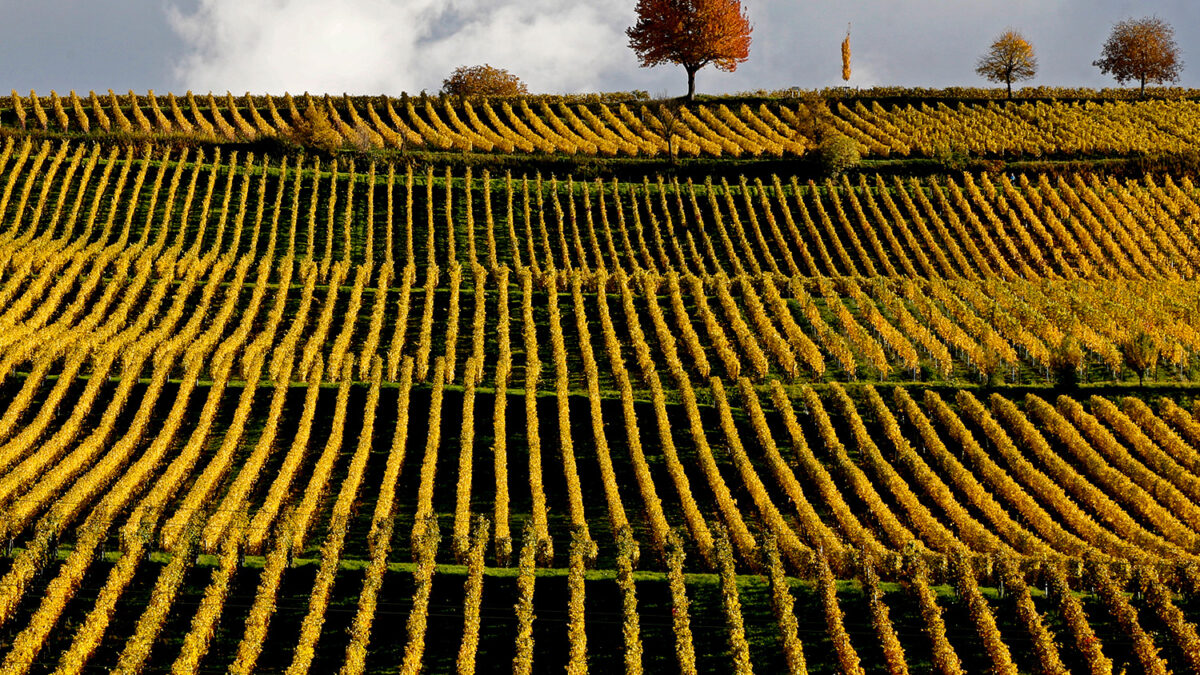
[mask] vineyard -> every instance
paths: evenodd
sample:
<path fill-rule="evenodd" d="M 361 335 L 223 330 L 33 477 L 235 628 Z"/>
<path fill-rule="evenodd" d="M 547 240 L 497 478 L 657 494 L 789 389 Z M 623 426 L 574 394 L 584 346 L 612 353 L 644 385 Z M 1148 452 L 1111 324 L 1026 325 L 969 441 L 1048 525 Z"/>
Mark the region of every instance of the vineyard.
<path fill-rule="evenodd" d="M 819 181 L 782 174 L 747 178 L 728 171 L 699 181 L 666 172 L 635 181 L 419 163 L 358 147 L 616 155 L 801 156 L 812 148 L 798 104 L 702 104 L 688 108 L 527 101 L 108 95 L 11 97 L 0 108 L 0 654 L 3 673 L 162 672 L 366 672 L 1155 673 L 1200 671 L 1200 250 L 1200 190 L 1186 173 L 1116 179 L 1097 173 L 963 173 L 917 177 L 859 172 Z M 1079 156 L 1181 151 L 1194 143 L 1200 116 L 1193 100 L 1077 103 L 831 103 L 831 124 L 874 156 L 927 156 L 946 143 L 976 154 Z M 278 135 L 319 105 L 354 152 L 255 154 L 243 141 Z"/>
<path fill-rule="evenodd" d="M 116 93 L 58 96 L 21 95 L 14 91 L 0 103 L 0 127 L 75 138 L 100 135 L 142 140 L 187 139 L 219 144 L 285 137 L 309 124 L 313 116 L 324 118 L 335 141 L 364 150 L 382 150 L 652 158 L 666 156 L 744 158 L 802 156 L 816 145 L 822 125 L 853 140 L 865 157 L 928 158 L 952 152 L 987 158 L 1074 158 L 1187 153 L 1200 141 L 1200 102 L 1194 98 L 1136 101 L 1096 99 L 1061 101 L 1054 98 L 1019 103 L 924 100 L 903 103 L 853 100 L 814 104 L 791 101 L 714 102 L 690 107 L 617 97 L 586 102 L 541 97 L 505 99 L 430 97 L 271 96 L 195 95 Z"/>

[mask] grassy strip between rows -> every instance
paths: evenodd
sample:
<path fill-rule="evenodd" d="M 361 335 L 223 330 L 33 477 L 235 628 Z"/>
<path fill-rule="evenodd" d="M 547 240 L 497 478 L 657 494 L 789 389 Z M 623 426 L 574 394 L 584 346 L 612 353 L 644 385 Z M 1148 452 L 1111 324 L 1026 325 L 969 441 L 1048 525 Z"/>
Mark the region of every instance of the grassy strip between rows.
<path fill-rule="evenodd" d="M 720 585 L 719 574 L 688 572 L 683 575 L 689 585 Z M 755 574 L 738 574 L 737 579 L 740 588 L 768 587 L 766 576 Z M 498 578 L 516 578 L 521 571 L 516 567 L 496 567 L 484 566 L 483 576 Z M 633 575 L 634 581 L 667 583 L 667 573 L 635 569 Z M 447 576 L 465 576 L 469 573 L 466 565 L 451 564 L 437 564 L 436 575 Z M 616 579 L 616 569 L 588 569 L 584 577 L 589 581 L 611 581 Z M 371 560 L 343 559 L 339 562 L 339 571 L 365 571 L 371 564 Z M 566 577 L 570 573 L 568 568 L 537 567 L 535 573 L 537 577 L 549 578 Z M 195 566 L 200 567 L 217 567 L 220 562 L 219 554 L 196 554 Z M 788 583 L 794 588 L 800 588 L 812 593 L 817 593 L 816 582 L 787 576 Z M 241 567 L 261 570 L 267 561 L 265 556 L 245 555 Z M 387 567 L 389 572 L 412 574 L 417 565 L 410 562 L 390 562 Z M 172 554 L 155 550 L 147 555 L 147 560 L 163 566 L 170 562 Z M 838 592 L 861 592 L 861 583 L 853 580 L 838 580 Z M 293 558 L 290 565 L 295 569 L 322 564 L 320 558 Z M 930 585 L 939 597 L 952 598 L 957 597 L 952 585 Z M 903 591 L 901 583 L 880 581 L 879 586 L 886 593 Z M 102 557 L 105 562 L 115 564 L 124 554 L 119 551 L 105 551 Z M 58 547 L 56 558 L 65 561 L 73 550 L 73 546 L 65 544 Z M 981 586 L 984 595 L 991 599 L 1001 598 L 998 588 Z M 1032 585 L 1029 590 L 1034 597 L 1044 597 L 1043 590 Z M 11 553 L 16 556 L 23 550 L 15 547 Z M 1086 593 L 1074 592 L 1078 597 L 1087 597 Z"/>
<path fill-rule="evenodd" d="M 867 385 L 890 389 L 896 387 L 918 391 L 953 392 L 961 390 L 1003 393 L 1007 396 L 1018 396 L 1024 393 L 1059 393 L 1078 396 L 1134 396 L 1140 398 L 1159 396 L 1200 396 L 1200 381 L 1147 380 L 1141 386 L 1132 378 L 1127 381 L 1105 380 L 1079 383 L 1071 387 L 1065 387 L 1053 381 L 1037 383 L 1007 383 L 993 384 L 965 381 L 878 380 L 865 378 L 853 381 L 779 381 L 786 392 L 796 393 L 805 385 L 820 393 L 836 383 L 852 392 L 858 387 Z M 621 400 L 620 390 L 601 389 L 601 399 Z M 649 390 L 633 389 L 635 402 L 650 402 Z M 477 395 L 494 395 L 497 389 L 480 384 L 473 388 Z M 558 395 L 555 390 L 543 387 L 536 391 L 537 398 L 554 398 Z M 584 388 L 569 389 L 569 397 L 589 399 L 588 391 Z M 461 384 L 444 384 L 444 391 L 461 393 L 467 388 Z M 246 386 L 245 380 L 231 379 L 225 386 L 229 389 L 237 389 Z M 509 388 L 504 390 L 509 397 L 525 396 L 525 388 Z M 756 392 L 767 395 L 772 389 L 770 384 L 752 384 Z M 322 381 L 321 389 L 335 390 L 340 386 L 340 382 Z M 288 387 L 298 390 L 307 389 L 308 383 L 294 380 Z M 382 389 L 394 389 L 400 386 L 399 382 L 383 381 L 380 385 Z M 24 380 L 30 374 L 26 371 L 10 373 L 9 378 Z M 212 385 L 212 380 L 198 379 L 195 386 L 202 389 Z M 350 386 L 369 387 L 370 381 L 352 380 Z M 702 408 L 707 401 L 703 390 L 697 390 L 697 396 Z M 138 385 L 148 386 L 153 378 L 142 377 L 137 380 Z M 60 374 L 46 374 L 45 382 L 56 382 Z M 182 385 L 183 379 L 173 378 L 167 380 L 167 385 Z M 117 375 L 107 378 L 111 384 L 118 385 L 122 378 Z M 92 375 L 83 374 L 75 376 L 78 381 L 88 381 Z M 273 385 L 272 380 L 262 380 L 258 386 L 264 387 Z M 414 383 L 414 391 L 433 386 Z M 674 390 L 663 390 L 669 400 Z"/>

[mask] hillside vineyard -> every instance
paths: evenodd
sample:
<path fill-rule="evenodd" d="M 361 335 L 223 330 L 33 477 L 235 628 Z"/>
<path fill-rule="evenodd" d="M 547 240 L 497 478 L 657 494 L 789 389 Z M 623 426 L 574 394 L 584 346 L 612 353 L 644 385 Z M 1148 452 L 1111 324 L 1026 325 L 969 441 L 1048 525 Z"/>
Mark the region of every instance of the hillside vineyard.
<path fill-rule="evenodd" d="M 1200 192 L 1186 174 L 1115 179 L 1092 173 L 977 173 L 915 177 L 861 173 L 835 179 L 653 176 L 634 181 L 385 161 L 367 154 L 274 156 L 214 143 L 122 147 L 12 132 L 0 142 L 0 536 L 0 671 L 47 672 L 731 672 L 1200 672 L 1195 600 L 1200 586 L 1200 404 L 1193 394 L 1200 350 Z M 1190 121 L 1193 101 L 1057 104 L 897 107 L 834 104 L 834 117 L 873 154 L 912 154 L 945 136 L 979 133 L 1026 152 L 1047 140 L 1015 130 L 1031 118 L 1077 132 L 1061 153 L 1120 152 L 1119 143 L 1191 143 L 1183 126 L 1167 133 L 1111 121 L 1158 118 L 1164 105 Z M 344 99 L 345 126 L 441 143 L 624 154 L 665 151 L 624 104 L 479 103 L 468 123 L 430 102 L 398 128 L 402 116 Z M 129 125 L 143 128 L 279 129 L 291 100 L 207 98 L 212 121 L 198 115 L 200 97 L 137 97 L 133 108 L 113 94 L 83 98 L 19 98 L 25 126 Z M 712 104 L 689 119 L 698 153 L 804 153 L 783 111 Z"/>
<path fill-rule="evenodd" d="M 0 125 L 55 133 L 116 135 L 128 139 L 192 139 L 223 143 L 286 136 L 303 125 L 308 109 L 328 119 L 331 133 L 342 142 L 361 149 L 392 149 L 513 154 L 533 153 L 575 156 L 662 157 L 671 154 L 695 157 L 745 158 L 799 156 L 817 145 L 815 128 L 822 123 L 854 140 L 865 157 L 935 157 L 950 150 L 982 157 L 1084 158 L 1186 152 L 1200 142 L 1200 102 L 1191 98 L 1160 100 L 1039 100 L 1005 106 L 1001 101 L 922 100 L 888 102 L 852 100 L 807 104 L 794 98 L 769 101 L 715 102 L 688 107 L 599 95 L 588 97 L 471 98 L 310 96 L 193 95 L 117 94 L 110 90 L 106 94 L 22 96 L 15 91 L 0 103 Z"/>

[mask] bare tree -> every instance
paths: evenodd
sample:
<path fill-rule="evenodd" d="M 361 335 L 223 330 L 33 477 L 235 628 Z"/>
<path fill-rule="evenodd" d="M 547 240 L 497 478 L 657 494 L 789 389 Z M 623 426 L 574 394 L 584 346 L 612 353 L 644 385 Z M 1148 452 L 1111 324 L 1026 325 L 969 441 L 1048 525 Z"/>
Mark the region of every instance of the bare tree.
<path fill-rule="evenodd" d="M 657 116 L 651 113 L 648 106 L 642 109 L 643 118 L 648 118 L 652 124 L 668 143 L 668 158 L 671 166 L 675 166 L 678 152 L 678 145 L 676 137 L 683 123 L 680 117 L 682 102 L 676 99 L 668 99 L 660 103 Z"/>

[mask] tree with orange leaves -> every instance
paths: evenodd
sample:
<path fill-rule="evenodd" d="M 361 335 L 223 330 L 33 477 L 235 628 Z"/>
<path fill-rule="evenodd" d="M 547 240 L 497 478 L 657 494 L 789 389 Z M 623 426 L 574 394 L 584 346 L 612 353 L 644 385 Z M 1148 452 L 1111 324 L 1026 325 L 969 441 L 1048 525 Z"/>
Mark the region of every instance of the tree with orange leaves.
<path fill-rule="evenodd" d="M 1140 19 L 1127 19 L 1116 24 L 1102 50 L 1102 58 L 1092 63 L 1106 74 L 1110 74 L 1122 85 L 1127 81 L 1140 82 L 1140 93 L 1144 96 L 1146 82 L 1160 83 L 1177 81 L 1183 65 L 1179 57 L 1179 50 L 1174 38 L 1174 31 L 1170 24 L 1156 17 L 1147 17 Z"/>
<path fill-rule="evenodd" d="M 683 66 L 688 76 L 687 100 L 693 100 L 695 93 L 695 75 L 698 70 L 711 63 L 721 70 L 729 72 L 736 70 L 738 64 L 747 60 L 752 27 L 742 9 L 740 0 L 638 0 L 636 11 L 638 17 L 636 25 L 627 29 L 626 33 L 642 67 L 649 67 L 665 63 L 674 63 Z"/>
<path fill-rule="evenodd" d="M 515 75 L 507 71 L 486 64 L 472 67 L 461 66 L 443 81 L 443 93 L 462 96 L 518 96 L 528 94 L 527 86 Z"/>
<path fill-rule="evenodd" d="M 851 57 L 850 34 L 850 28 L 848 24 L 847 33 L 841 45 L 842 67 L 842 80 L 848 82 L 851 76 Z"/>
<path fill-rule="evenodd" d="M 989 51 L 978 60 L 976 70 L 979 75 L 994 82 L 1004 82 L 1007 87 L 1007 98 L 1012 99 L 1012 81 L 1017 80 L 1026 80 L 1035 76 L 1037 69 L 1037 61 L 1032 45 L 1018 32 L 1010 28 L 1006 30 L 993 42 Z"/>

